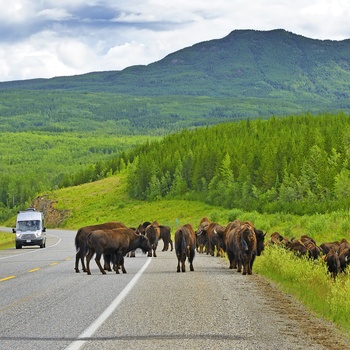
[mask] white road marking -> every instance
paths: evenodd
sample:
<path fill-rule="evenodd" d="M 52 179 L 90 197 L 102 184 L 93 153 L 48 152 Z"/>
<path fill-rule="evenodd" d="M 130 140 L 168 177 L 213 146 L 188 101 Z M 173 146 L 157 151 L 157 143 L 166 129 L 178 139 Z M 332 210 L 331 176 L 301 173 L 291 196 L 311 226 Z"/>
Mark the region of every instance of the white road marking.
<path fill-rule="evenodd" d="M 81 338 L 85 339 L 91 337 L 97 330 L 107 319 L 116 309 L 119 305 L 132 289 L 135 285 L 152 260 L 152 258 L 148 258 L 145 263 L 142 267 L 133 278 L 121 292 L 101 315 L 84 331 L 78 336 L 78 339 Z M 69 345 L 65 350 L 79 350 L 88 340 L 76 340 Z"/>

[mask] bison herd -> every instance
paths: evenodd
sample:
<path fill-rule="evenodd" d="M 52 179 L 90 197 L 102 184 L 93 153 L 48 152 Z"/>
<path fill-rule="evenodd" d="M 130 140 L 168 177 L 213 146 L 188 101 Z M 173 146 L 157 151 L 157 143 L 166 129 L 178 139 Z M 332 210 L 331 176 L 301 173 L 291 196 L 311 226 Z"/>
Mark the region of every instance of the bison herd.
<path fill-rule="evenodd" d="M 170 227 L 161 225 L 157 221 L 140 224 L 137 228 L 130 228 L 120 222 L 110 222 L 82 227 L 77 232 L 75 238 L 76 256 L 75 271 L 79 272 L 79 261 L 81 262 L 82 270 L 90 275 L 90 261 L 95 255 L 95 261 L 102 274 L 113 270 L 118 274 L 120 269 L 125 273 L 124 256 L 135 257 L 135 250 L 140 249 L 150 257 L 157 257 L 156 252 L 159 240 L 162 239 L 164 244 L 163 251 L 170 249 L 172 252 L 174 245 L 176 255 L 178 261 L 177 272 L 186 272 L 185 262 L 188 260 L 190 271 L 194 271 L 193 263 L 195 252 L 213 255 L 222 256 L 228 255 L 229 261 L 229 267 L 245 274 L 252 274 L 252 269 L 255 258 L 260 255 L 264 248 L 264 241 L 265 235 L 261 230 L 257 230 L 252 223 L 247 221 L 243 222 L 236 220 L 224 227 L 217 223 L 212 222 L 207 218 L 203 218 L 195 232 L 191 224 L 183 225 L 176 230 L 174 237 L 174 244 L 171 238 Z M 104 260 L 104 266 L 100 265 L 102 256 Z"/>
<path fill-rule="evenodd" d="M 304 235 L 299 238 L 294 238 L 290 239 L 283 236 L 277 232 L 273 232 L 267 244 L 280 246 L 293 252 L 299 256 L 304 256 L 311 259 L 316 260 L 320 258 L 324 260 L 328 270 L 332 277 L 336 277 L 340 273 L 344 273 L 350 261 L 350 243 L 344 238 L 340 241 L 328 242 L 317 245 L 314 239 L 306 235 Z"/>
<path fill-rule="evenodd" d="M 229 258 L 229 269 L 235 269 L 244 275 L 251 275 L 255 258 L 260 255 L 264 249 L 266 233 L 254 227 L 252 223 L 248 221 L 235 220 L 223 226 L 204 217 L 196 230 L 189 224 L 183 225 L 176 230 L 173 243 L 169 226 L 160 225 L 157 221 L 140 224 L 137 228 L 130 228 L 120 222 L 111 222 L 83 227 L 78 230 L 75 239 L 76 252 L 75 271 L 79 272 L 79 261 L 81 261 L 82 270 L 91 275 L 90 262 L 94 255 L 96 263 L 102 274 L 113 270 L 118 274 L 120 269 L 125 273 L 124 256 L 135 257 L 135 250 L 140 249 L 150 257 L 156 257 L 159 239 L 163 240 L 163 252 L 174 248 L 178 263 L 177 272 L 186 272 L 185 262 L 188 261 L 190 271 L 194 271 L 193 263 L 196 252 Z M 344 239 L 339 242 L 322 243 L 319 247 L 313 238 L 305 235 L 297 239 L 288 239 L 274 231 L 266 244 L 279 246 L 289 250 L 300 256 L 306 256 L 311 259 L 323 258 L 331 275 L 335 277 L 339 272 L 344 272 L 350 261 L 350 244 Z M 101 265 L 101 256 L 104 260 L 104 266 Z"/>

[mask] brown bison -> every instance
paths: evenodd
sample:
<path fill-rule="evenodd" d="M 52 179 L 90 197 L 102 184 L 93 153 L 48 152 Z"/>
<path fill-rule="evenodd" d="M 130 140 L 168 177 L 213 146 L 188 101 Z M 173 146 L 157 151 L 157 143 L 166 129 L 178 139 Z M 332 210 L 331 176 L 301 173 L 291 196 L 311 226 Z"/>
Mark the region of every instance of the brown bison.
<path fill-rule="evenodd" d="M 303 242 L 306 247 L 308 250 L 308 255 L 310 259 L 317 260 L 321 255 L 321 248 L 317 246 L 317 245 L 314 240 L 310 239 L 312 240 L 304 240 Z"/>
<path fill-rule="evenodd" d="M 325 255 L 333 248 L 335 252 L 336 251 L 339 249 L 340 243 L 339 241 L 335 241 L 333 242 L 326 242 L 321 244 L 320 247 L 323 254 Z"/>
<path fill-rule="evenodd" d="M 156 251 L 160 237 L 160 229 L 159 225 L 157 221 L 154 221 L 152 224 L 148 225 L 145 229 L 145 235 L 149 240 L 151 247 L 151 248 L 148 253 L 148 256 L 151 257 L 153 252 L 153 257 L 157 257 Z"/>
<path fill-rule="evenodd" d="M 151 250 L 151 246 L 147 237 L 137 234 L 133 229 L 127 228 L 115 228 L 117 229 L 105 230 L 95 230 L 89 233 L 87 239 L 89 250 L 87 257 L 86 273 L 91 276 L 90 265 L 90 261 L 95 253 L 96 253 L 95 261 L 102 274 L 106 274 L 105 270 L 102 267 L 100 261 L 102 254 L 111 255 L 115 272 L 119 275 L 119 268 L 121 265 L 122 272 L 126 274 L 123 257 L 132 250 L 135 250 L 139 248 L 145 253 Z"/>
<path fill-rule="evenodd" d="M 146 227 L 152 224 L 154 225 L 158 225 L 160 229 L 160 239 L 162 239 L 164 244 L 163 247 L 162 251 L 167 251 L 169 248 L 169 243 L 172 252 L 173 248 L 173 242 L 171 238 L 171 230 L 169 226 L 161 225 L 160 226 L 156 220 L 152 223 L 147 221 L 142 224 L 139 225 L 137 229 L 136 229 L 138 233 L 145 235 Z"/>
<path fill-rule="evenodd" d="M 265 234 L 260 230 L 255 229 L 254 225 L 248 221 L 240 222 L 236 220 L 236 221 L 232 223 L 230 231 L 228 233 L 226 250 L 232 252 L 233 261 L 230 260 L 230 269 L 235 265 L 237 266 L 237 272 L 242 272 L 243 275 L 252 274 L 252 270 L 253 264 L 257 255 L 260 255 L 264 248 L 264 240 Z"/>
<path fill-rule="evenodd" d="M 105 223 L 99 224 L 82 227 L 77 231 L 75 238 L 75 245 L 77 253 L 76 254 L 75 267 L 75 271 L 79 274 L 79 260 L 81 260 L 82 268 L 83 271 L 86 272 L 86 268 L 85 265 L 84 260 L 88 251 L 87 237 L 90 232 L 94 230 L 107 229 L 111 229 L 123 227 L 127 227 L 123 223 L 119 222 L 107 222 Z"/>
<path fill-rule="evenodd" d="M 171 238 L 171 230 L 169 226 L 161 225 L 159 225 L 160 231 L 160 239 L 162 239 L 164 244 L 163 247 L 162 251 L 168 251 L 170 244 L 170 251 L 173 251 L 173 242 Z"/>
<path fill-rule="evenodd" d="M 206 250 L 208 243 L 207 231 L 209 227 L 210 223 L 210 221 L 207 217 L 203 217 L 201 220 L 199 225 L 195 233 L 196 237 L 196 239 L 197 251 L 200 253 L 204 253 L 204 250 Z"/>
<path fill-rule="evenodd" d="M 229 223 L 226 227 L 223 236 L 226 248 L 226 252 L 229 260 L 229 268 L 232 269 L 236 269 L 237 267 L 237 261 L 235 255 L 233 240 L 234 234 L 234 230 L 242 223 L 238 220 Z"/>
<path fill-rule="evenodd" d="M 309 250 L 308 249 L 300 239 L 294 239 L 293 242 L 292 240 L 288 246 L 288 249 L 292 251 L 295 255 L 300 256 L 308 256 L 309 252 Z"/>
<path fill-rule="evenodd" d="M 194 271 L 193 262 L 195 254 L 196 244 L 196 237 L 195 233 L 191 224 L 186 224 L 178 229 L 175 233 L 175 251 L 178 261 L 177 272 L 180 272 L 180 263 L 181 265 L 181 271 L 184 272 L 186 271 L 185 264 L 186 258 L 188 259 L 190 266 L 190 271 Z"/>
<path fill-rule="evenodd" d="M 213 222 L 211 222 L 207 230 L 207 237 L 206 252 L 212 256 L 214 256 L 215 251 L 214 253 L 216 247 L 216 256 L 223 256 L 226 249 L 225 248 L 223 237 L 225 231 L 225 227 L 220 225 L 220 224 Z"/>
<path fill-rule="evenodd" d="M 340 268 L 341 272 L 345 272 L 346 269 L 350 262 L 350 245 L 348 241 L 344 238 L 343 238 L 340 243 L 339 247 L 337 251 L 339 258 L 340 264 Z"/>
<path fill-rule="evenodd" d="M 339 257 L 337 253 L 334 248 L 331 248 L 328 253 L 324 256 L 322 257 L 325 262 L 327 266 L 327 268 L 332 277 L 335 279 L 337 275 L 340 271 L 340 262 Z"/>
<path fill-rule="evenodd" d="M 145 222 L 141 224 L 137 227 L 136 232 L 140 234 L 145 235 L 145 230 L 147 226 L 152 224 L 151 222 L 145 221 Z"/>

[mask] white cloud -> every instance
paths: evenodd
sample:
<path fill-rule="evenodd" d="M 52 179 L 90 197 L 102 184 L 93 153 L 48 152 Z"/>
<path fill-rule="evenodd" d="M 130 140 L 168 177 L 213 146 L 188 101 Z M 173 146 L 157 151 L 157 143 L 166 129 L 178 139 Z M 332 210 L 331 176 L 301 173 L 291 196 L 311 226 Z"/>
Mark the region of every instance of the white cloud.
<path fill-rule="evenodd" d="M 346 0 L 282 0 L 278 1 L 272 0 L 214 0 L 175 0 L 167 3 L 162 0 L 48 0 L 42 1 L 20 0 L 0 0 L 0 81 L 85 73 L 90 71 L 119 70 L 131 65 L 146 64 L 159 60 L 168 54 L 199 42 L 223 37 L 236 29 L 245 29 L 268 30 L 280 28 L 312 38 L 342 40 L 350 37 L 350 2 Z"/>

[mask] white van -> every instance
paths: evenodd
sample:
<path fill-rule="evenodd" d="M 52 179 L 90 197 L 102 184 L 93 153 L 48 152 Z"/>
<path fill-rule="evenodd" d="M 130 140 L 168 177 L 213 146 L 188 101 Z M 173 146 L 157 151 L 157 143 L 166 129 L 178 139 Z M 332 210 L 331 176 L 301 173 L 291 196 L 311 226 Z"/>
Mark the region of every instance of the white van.
<path fill-rule="evenodd" d="M 15 241 L 16 243 L 16 249 L 20 249 L 24 246 L 29 246 L 38 245 L 43 249 L 46 245 L 46 229 L 44 225 L 44 216 L 42 212 L 37 211 L 33 208 L 29 208 L 25 211 L 19 211 L 17 216 L 16 223 L 16 228 L 12 230 L 16 235 Z"/>

